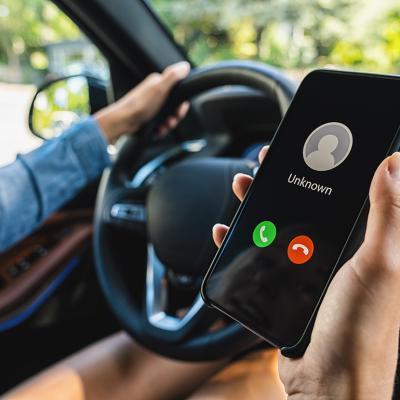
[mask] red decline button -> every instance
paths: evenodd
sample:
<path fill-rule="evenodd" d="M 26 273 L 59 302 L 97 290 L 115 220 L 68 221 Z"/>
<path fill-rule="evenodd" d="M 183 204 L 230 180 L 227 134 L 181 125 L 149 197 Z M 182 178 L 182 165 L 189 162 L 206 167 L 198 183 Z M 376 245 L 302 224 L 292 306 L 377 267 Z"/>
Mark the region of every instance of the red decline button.
<path fill-rule="evenodd" d="M 303 264 L 310 260 L 313 254 L 314 250 L 314 245 L 312 240 L 308 236 L 304 235 L 299 235 L 292 239 L 288 247 L 287 253 L 290 261 L 295 264 Z"/>

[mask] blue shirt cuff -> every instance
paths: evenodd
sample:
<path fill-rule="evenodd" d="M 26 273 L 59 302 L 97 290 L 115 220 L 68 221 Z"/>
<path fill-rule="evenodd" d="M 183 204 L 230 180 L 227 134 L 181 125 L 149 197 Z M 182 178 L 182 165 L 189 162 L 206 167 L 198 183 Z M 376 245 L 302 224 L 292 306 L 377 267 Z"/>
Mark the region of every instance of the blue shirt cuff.
<path fill-rule="evenodd" d="M 102 173 L 103 169 L 109 166 L 111 162 L 107 149 L 108 144 L 104 135 L 100 127 L 93 117 L 90 117 L 71 128 L 63 135 L 65 139 L 69 139 L 76 155 L 80 163 L 88 181 L 92 181 Z"/>

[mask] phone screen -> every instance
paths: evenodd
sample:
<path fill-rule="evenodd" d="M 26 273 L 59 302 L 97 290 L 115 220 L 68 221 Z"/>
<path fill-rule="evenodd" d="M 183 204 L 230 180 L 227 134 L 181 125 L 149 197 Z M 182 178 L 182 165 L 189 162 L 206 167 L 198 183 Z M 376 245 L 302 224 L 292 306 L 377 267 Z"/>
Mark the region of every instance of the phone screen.
<path fill-rule="evenodd" d="M 247 195 L 233 222 L 230 230 L 208 273 L 203 289 L 207 301 L 277 346 L 293 346 L 301 338 L 332 273 L 366 199 L 374 172 L 391 148 L 400 124 L 400 112 L 397 105 L 400 92 L 400 80 L 392 77 L 325 71 L 315 71 L 307 76 L 299 88 Z"/>

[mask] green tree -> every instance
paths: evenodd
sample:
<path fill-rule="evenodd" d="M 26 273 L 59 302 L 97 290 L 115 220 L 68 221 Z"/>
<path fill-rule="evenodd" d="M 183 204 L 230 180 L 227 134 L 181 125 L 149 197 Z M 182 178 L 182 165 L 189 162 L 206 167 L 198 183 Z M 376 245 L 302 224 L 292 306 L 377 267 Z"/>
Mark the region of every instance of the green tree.
<path fill-rule="evenodd" d="M 328 57 L 349 21 L 360 0 L 220 0 L 216 1 L 204 0 L 194 0 L 189 2 L 184 0 L 154 0 L 153 4 L 174 33 L 176 39 L 183 44 L 194 61 L 198 63 L 208 62 L 217 59 L 230 57 L 259 59 L 277 65 L 296 67 L 302 67 L 316 62 L 322 57 Z"/>
<path fill-rule="evenodd" d="M 57 7 L 47 0 L 0 0 L 0 62 L 7 64 L 15 68 L 20 68 L 23 63 L 30 65 L 32 53 L 39 52 L 45 57 L 44 53 L 42 53 L 43 45 L 67 38 L 74 39 L 80 37 L 80 32 L 73 22 L 61 12 Z"/>

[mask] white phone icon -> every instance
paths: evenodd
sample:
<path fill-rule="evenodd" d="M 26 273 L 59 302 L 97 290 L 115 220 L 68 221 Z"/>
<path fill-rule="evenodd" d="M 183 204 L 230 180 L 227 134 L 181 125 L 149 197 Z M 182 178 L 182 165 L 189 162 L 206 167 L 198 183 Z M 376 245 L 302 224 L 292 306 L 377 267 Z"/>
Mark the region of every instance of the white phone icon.
<path fill-rule="evenodd" d="M 292 246 L 293 251 L 294 250 L 296 250 L 300 248 L 303 251 L 304 255 L 308 255 L 309 254 L 309 250 L 306 246 L 302 244 L 297 243 Z"/>
<path fill-rule="evenodd" d="M 268 242 L 268 238 L 264 235 L 264 233 L 266 229 L 265 225 L 264 225 L 262 226 L 261 226 L 259 234 L 260 234 L 260 238 L 263 243 L 267 243 Z"/>

